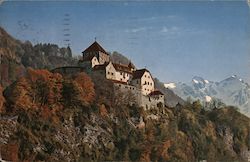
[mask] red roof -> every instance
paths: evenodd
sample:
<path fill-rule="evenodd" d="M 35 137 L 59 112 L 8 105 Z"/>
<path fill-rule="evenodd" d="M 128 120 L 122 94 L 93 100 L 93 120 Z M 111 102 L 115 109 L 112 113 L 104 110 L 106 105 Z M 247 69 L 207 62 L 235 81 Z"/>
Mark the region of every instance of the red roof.
<path fill-rule="evenodd" d="M 149 94 L 150 96 L 159 95 L 164 95 L 161 91 L 157 90 L 154 91 Z"/>
<path fill-rule="evenodd" d="M 137 70 L 133 72 L 133 79 L 140 79 L 143 75 L 145 72 L 150 72 L 146 69 L 139 69 L 141 70 Z"/>
<path fill-rule="evenodd" d="M 104 49 L 105 48 L 101 47 L 101 45 L 95 41 L 94 43 L 90 45 L 87 49 L 85 49 L 82 53 L 96 52 L 100 52 L 98 51 L 108 54 Z"/>
<path fill-rule="evenodd" d="M 130 73 L 132 74 L 131 67 L 130 69 L 127 65 L 117 64 L 113 63 L 114 68 L 118 71 L 120 71 Z"/>

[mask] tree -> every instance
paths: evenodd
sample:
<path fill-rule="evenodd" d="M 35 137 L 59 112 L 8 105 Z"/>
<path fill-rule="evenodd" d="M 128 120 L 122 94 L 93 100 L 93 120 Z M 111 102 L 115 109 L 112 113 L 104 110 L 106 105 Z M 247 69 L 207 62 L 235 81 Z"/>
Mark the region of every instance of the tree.
<path fill-rule="evenodd" d="M 73 79 L 73 84 L 76 88 L 78 91 L 78 96 L 76 96 L 79 100 L 84 102 L 88 104 L 93 102 L 95 97 L 95 94 L 94 85 L 90 77 L 85 73 L 78 73 Z"/>
<path fill-rule="evenodd" d="M 5 98 L 3 96 L 3 89 L 0 85 L 0 113 L 4 111 L 4 110 L 3 106 L 5 102 Z"/>
<path fill-rule="evenodd" d="M 197 100 L 192 103 L 192 108 L 193 106 L 194 111 L 199 112 L 200 112 L 201 108 L 202 110 L 202 105 L 200 101 L 201 100 Z"/>
<path fill-rule="evenodd" d="M 72 107 L 85 106 L 91 104 L 92 104 L 95 99 L 95 94 L 94 85 L 90 77 L 85 73 L 81 73 L 74 75 L 64 79 L 63 86 L 62 94 L 64 103 L 68 107 Z"/>
<path fill-rule="evenodd" d="M 5 160 L 16 162 L 19 161 L 18 156 L 18 152 L 19 148 L 18 144 L 12 143 L 8 144 L 6 144 L 1 146 L 0 155 L 2 155 L 2 158 Z"/>
<path fill-rule="evenodd" d="M 113 83 L 110 81 L 106 79 L 106 78 L 99 74 L 94 73 L 90 75 L 94 84 L 94 87 L 96 96 L 96 100 L 98 103 L 111 106 L 114 99 L 114 92 Z"/>
<path fill-rule="evenodd" d="M 56 111 L 62 107 L 61 102 L 62 80 L 63 79 L 61 75 L 52 73 L 46 70 L 34 70 L 28 67 L 26 75 L 20 78 L 13 84 L 8 88 L 7 87 L 6 98 L 9 102 L 11 107 L 15 110 L 19 110 L 21 109 L 25 110 L 30 109 L 39 109 L 43 110 L 44 107 L 48 107 L 51 110 Z"/>

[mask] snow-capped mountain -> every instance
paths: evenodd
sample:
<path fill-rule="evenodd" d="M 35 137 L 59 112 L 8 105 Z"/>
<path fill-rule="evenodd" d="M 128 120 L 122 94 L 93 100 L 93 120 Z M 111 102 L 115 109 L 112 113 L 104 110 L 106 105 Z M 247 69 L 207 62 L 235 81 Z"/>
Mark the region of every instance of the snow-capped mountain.
<path fill-rule="evenodd" d="M 186 100 L 189 96 L 190 97 L 194 99 L 199 99 L 205 102 L 210 102 L 214 100 L 215 99 L 219 99 L 224 103 L 228 105 L 230 105 L 237 106 L 240 110 L 240 111 L 248 116 L 250 116 L 250 86 L 240 78 L 238 76 L 234 75 L 230 77 L 219 82 L 215 82 L 204 79 L 200 77 L 195 76 L 192 80 L 191 82 L 187 83 L 169 83 L 165 84 L 165 87 L 170 89 L 174 91 L 176 94 Z"/>

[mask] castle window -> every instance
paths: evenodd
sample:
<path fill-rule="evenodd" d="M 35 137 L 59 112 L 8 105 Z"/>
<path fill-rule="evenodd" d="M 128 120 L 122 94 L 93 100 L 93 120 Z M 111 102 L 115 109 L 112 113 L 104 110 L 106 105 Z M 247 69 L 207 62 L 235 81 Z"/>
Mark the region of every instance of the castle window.
<path fill-rule="evenodd" d="M 114 73 L 111 73 L 111 75 L 114 75 Z"/>
<path fill-rule="evenodd" d="M 146 80 L 145 82 L 145 86 L 147 84 Z"/>
<path fill-rule="evenodd" d="M 122 72 L 120 72 L 120 75 L 122 75 Z"/>
<path fill-rule="evenodd" d="M 122 81 L 122 77 L 120 80 Z"/>
<path fill-rule="evenodd" d="M 149 84 L 152 85 L 152 83 Z"/>
<path fill-rule="evenodd" d="M 107 73 L 110 74 L 110 72 Z"/>

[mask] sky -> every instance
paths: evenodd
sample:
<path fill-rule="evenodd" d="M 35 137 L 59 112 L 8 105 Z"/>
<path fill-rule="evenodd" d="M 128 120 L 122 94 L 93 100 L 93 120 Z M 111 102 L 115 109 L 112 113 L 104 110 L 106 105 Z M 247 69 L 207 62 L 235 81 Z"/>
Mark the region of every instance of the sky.
<path fill-rule="evenodd" d="M 153 76 L 158 78 L 163 82 L 188 82 L 195 76 L 200 76 L 206 79 L 214 81 L 219 81 L 236 74 L 250 84 L 250 11 L 246 1 L 165 1 L 159 2 L 148 1 L 140 2 L 122 1 L 118 2 L 104 1 L 87 2 L 79 1 L 70 2 L 64 1 L 59 2 L 39 1 L 7 1 L 0 4 L 0 25 L 9 33 L 14 37 L 23 41 L 28 40 L 34 44 L 39 43 L 55 43 L 62 47 L 68 42 L 63 41 L 68 39 L 74 55 L 80 55 L 83 50 L 93 43 L 95 39 L 109 52 L 116 51 L 123 54 L 130 59 L 139 68 L 146 68 L 150 70 Z"/>

